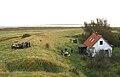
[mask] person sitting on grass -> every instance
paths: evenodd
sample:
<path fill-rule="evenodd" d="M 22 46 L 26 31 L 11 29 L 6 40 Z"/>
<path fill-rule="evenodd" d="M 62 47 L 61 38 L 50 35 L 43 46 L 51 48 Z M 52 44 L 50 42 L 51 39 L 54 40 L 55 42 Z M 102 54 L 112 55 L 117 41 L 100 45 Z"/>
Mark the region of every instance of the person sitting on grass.
<path fill-rule="evenodd" d="M 64 49 L 66 50 L 61 50 L 61 54 L 63 54 L 65 56 L 70 56 L 69 51 L 68 53 L 67 48 Z"/>
<path fill-rule="evenodd" d="M 11 49 L 20 49 L 24 48 L 31 47 L 30 44 L 30 42 L 23 42 L 19 44 L 13 44 L 11 45 Z"/>
<path fill-rule="evenodd" d="M 30 42 L 28 42 L 28 47 L 31 47 Z"/>
<path fill-rule="evenodd" d="M 23 45 L 23 48 L 27 48 L 25 41 L 22 45 Z"/>

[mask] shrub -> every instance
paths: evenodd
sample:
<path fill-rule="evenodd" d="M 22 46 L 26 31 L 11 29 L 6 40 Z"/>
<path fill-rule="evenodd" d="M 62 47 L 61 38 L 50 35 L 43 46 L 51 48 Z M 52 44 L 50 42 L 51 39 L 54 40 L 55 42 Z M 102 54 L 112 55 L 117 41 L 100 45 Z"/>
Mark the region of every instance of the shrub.
<path fill-rule="evenodd" d="M 89 77 L 100 77 L 100 75 L 95 72 L 91 72 L 89 75 Z"/>
<path fill-rule="evenodd" d="M 120 76 L 120 67 L 118 67 L 116 74 Z"/>
<path fill-rule="evenodd" d="M 98 52 L 100 53 L 98 54 L 96 54 L 96 55 L 93 59 L 88 62 L 87 67 L 91 69 L 101 71 L 108 70 L 110 66 L 110 61 L 108 57 L 107 58 L 103 50 L 102 50 Z"/>
<path fill-rule="evenodd" d="M 45 46 L 45 48 L 50 48 L 50 44 L 48 43 L 46 43 Z"/>
<path fill-rule="evenodd" d="M 112 51 L 112 55 L 110 61 L 113 63 L 117 62 L 120 63 L 120 59 L 119 61 L 120 57 L 120 55 L 119 48 L 115 48 L 113 52 Z"/>
<path fill-rule="evenodd" d="M 120 57 L 120 55 L 116 53 L 113 53 L 110 61 L 114 63 L 117 62 L 119 62 L 120 64 L 120 59 L 119 61 Z"/>
<path fill-rule="evenodd" d="M 22 38 L 25 38 L 31 36 L 30 34 L 24 34 L 23 33 Z"/>

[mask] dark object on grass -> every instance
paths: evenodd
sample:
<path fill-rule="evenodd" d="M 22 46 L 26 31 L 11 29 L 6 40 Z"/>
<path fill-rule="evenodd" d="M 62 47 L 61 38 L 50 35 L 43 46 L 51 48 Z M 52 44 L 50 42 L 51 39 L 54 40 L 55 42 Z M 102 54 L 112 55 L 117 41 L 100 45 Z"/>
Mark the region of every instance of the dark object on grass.
<path fill-rule="evenodd" d="M 77 45 L 77 39 L 75 39 L 74 38 L 73 43 L 76 43 Z"/>
<path fill-rule="evenodd" d="M 67 48 L 65 48 L 65 51 L 67 51 Z"/>
<path fill-rule="evenodd" d="M 71 49 L 71 53 L 73 53 L 73 49 Z"/>
<path fill-rule="evenodd" d="M 45 46 L 46 48 L 50 48 L 50 47 L 49 43 L 46 43 Z"/>
<path fill-rule="evenodd" d="M 25 38 L 31 36 L 30 34 L 24 34 L 23 33 L 22 38 Z"/>
<path fill-rule="evenodd" d="M 63 49 L 65 50 L 61 50 L 61 55 L 68 56 L 70 56 L 69 51 L 68 53 L 67 48 Z"/>

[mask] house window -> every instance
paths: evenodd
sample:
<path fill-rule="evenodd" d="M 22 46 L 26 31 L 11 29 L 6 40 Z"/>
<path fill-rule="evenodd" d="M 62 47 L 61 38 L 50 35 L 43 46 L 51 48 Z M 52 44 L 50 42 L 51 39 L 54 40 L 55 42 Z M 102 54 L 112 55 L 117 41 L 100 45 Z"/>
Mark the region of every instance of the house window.
<path fill-rule="evenodd" d="M 103 41 L 100 41 L 100 45 L 103 45 Z"/>

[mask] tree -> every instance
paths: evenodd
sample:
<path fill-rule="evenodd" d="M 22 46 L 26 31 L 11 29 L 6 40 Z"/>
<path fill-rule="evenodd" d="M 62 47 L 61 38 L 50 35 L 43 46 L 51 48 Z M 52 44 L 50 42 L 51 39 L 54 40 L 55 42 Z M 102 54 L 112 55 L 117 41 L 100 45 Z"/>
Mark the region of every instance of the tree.
<path fill-rule="evenodd" d="M 91 34 L 96 33 L 96 32 L 104 37 L 110 44 L 114 44 L 113 39 L 113 35 L 112 30 L 110 26 L 110 24 L 108 24 L 107 20 L 101 19 L 96 19 L 96 22 L 92 20 L 91 21 L 90 23 L 84 22 L 85 27 L 84 28 L 85 33 L 86 31 L 86 36 L 90 36 Z"/>

